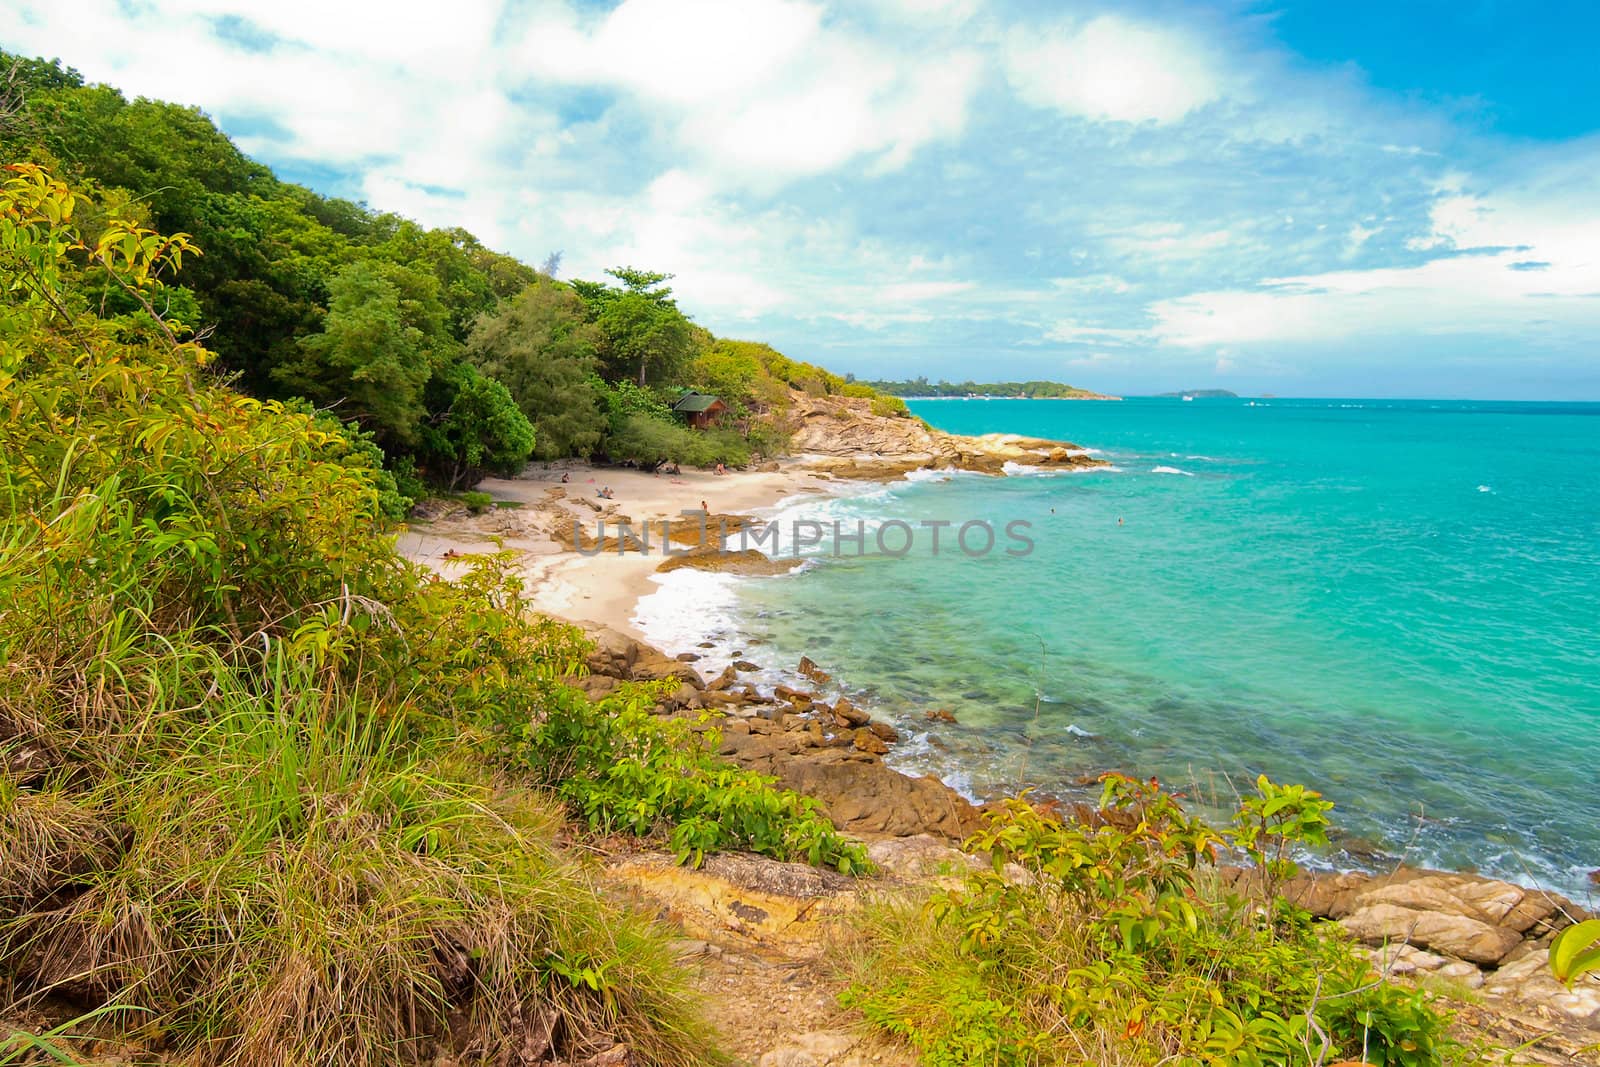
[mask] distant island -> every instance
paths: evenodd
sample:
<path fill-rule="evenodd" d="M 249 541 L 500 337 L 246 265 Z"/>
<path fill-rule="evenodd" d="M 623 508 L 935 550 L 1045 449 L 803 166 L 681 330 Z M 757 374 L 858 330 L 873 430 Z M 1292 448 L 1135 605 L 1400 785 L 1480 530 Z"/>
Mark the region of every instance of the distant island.
<path fill-rule="evenodd" d="M 1187 390 L 1154 394 L 1155 397 L 1170 398 L 1182 397 L 1199 398 L 1238 398 L 1238 394 L 1232 391 L 1224 389 L 1199 389 L 1197 390 Z"/>
<path fill-rule="evenodd" d="M 970 381 L 955 383 L 942 380 L 932 384 L 925 376 L 913 380 L 895 381 L 872 381 L 865 384 L 882 393 L 905 398 L 935 398 L 968 397 L 1041 399 L 1115 400 L 1120 398 L 1053 381 L 978 383 Z"/>

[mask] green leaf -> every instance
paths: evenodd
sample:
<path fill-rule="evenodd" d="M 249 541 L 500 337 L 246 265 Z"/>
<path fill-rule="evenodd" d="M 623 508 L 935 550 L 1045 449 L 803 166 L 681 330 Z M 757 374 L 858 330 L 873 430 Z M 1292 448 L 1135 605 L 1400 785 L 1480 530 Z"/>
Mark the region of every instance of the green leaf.
<path fill-rule="evenodd" d="M 1552 975 L 1570 986 L 1575 980 L 1590 971 L 1600 970 L 1600 948 L 1590 947 L 1600 940 L 1600 919 L 1590 919 L 1564 930 L 1551 941 L 1549 960 Z"/>

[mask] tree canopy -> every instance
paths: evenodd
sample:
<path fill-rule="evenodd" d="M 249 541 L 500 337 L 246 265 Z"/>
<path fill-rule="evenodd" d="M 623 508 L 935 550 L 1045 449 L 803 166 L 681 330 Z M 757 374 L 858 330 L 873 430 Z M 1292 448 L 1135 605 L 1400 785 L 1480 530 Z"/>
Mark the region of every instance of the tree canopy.
<path fill-rule="evenodd" d="M 154 326 L 150 311 L 193 327 L 204 338 L 213 370 L 258 399 L 310 402 L 361 449 L 379 448 L 395 475 L 394 501 L 421 489 L 412 472 L 460 488 L 490 470 L 514 471 L 525 459 L 594 455 L 640 463 L 711 456 L 728 461 L 781 447 L 788 390 L 870 394 L 825 370 L 750 342 L 720 340 L 688 318 L 674 297 L 671 274 L 629 266 L 611 267 L 602 281 L 556 281 L 562 255 L 551 253 L 543 271 L 487 247 L 464 228 L 436 228 L 281 180 L 243 152 L 198 109 L 124 95 L 112 86 L 92 84 L 59 62 L 0 55 L 0 133 L 8 160 L 38 163 L 82 191 L 79 221 L 92 235 L 111 218 L 124 218 L 153 232 L 185 233 L 193 248 L 181 277 L 152 277 L 138 298 L 109 283 L 99 286 L 104 309 Z M 729 404 L 718 445 L 688 432 L 669 407 L 683 387 L 718 393 Z M 86 282 L 107 279 L 92 263 L 83 268 Z"/>

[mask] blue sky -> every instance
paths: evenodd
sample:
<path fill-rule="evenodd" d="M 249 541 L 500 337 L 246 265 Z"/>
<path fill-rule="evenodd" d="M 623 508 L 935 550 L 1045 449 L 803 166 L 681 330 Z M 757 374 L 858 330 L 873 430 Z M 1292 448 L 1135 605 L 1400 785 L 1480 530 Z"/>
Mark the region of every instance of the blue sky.
<path fill-rule="evenodd" d="M 198 105 L 281 175 L 439 225 L 465 225 L 491 244 L 535 261 L 559 249 L 569 277 L 621 263 L 673 272 L 684 308 L 720 335 L 767 340 L 793 355 L 864 376 L 1057 379 L 1124 394 L 1206 386 L 1285 395 L 1407 395 L 1600 400 L 1600 73 L 1588 54 L 1600 31 L 1600 5 L 1477 2 L 984 3 L 979 0 L 627 0 L 619 5 L 538 0 L 360 3 L 161 0 L 0 0 L 0 45 L 57 57 L 127 91 Z"/>

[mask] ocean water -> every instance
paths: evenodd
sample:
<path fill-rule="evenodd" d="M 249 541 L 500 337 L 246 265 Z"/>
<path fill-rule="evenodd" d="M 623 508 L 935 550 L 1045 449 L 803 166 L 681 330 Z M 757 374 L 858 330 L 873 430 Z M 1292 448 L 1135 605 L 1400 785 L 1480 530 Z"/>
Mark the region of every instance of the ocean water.
<path fill-rule="evenodd" d="M 1012 432 L 1074 441 L 1113 463 L 1111 470 L 1001 477 L 932 473 L 864 493 L 790 501 L 777 519 L 867 524 L 865 555 L 852 542 L 787 576 L 752 580 L 688 574 L 655 603 L 657 620 L 677 617 L 687 594 L 775 678 L 806 653 L 908 736 L 896 759 L 982 797 L 1024 785 L 1072 796 L 1108 768 L 1156 777 L 1218 811 L 1259 774 L 1315 785 L 1334 801 L 1340 849 L 1323 859 L 1331 865 L 1370 865 L 1395 860 L 1490 873 L 1588 896 L 1587 872 L 1600 866 L 1600 405 L 1397 401 L 1132 399 L 1117 403 L 976 400 L 912 402 L 933 426 L 960 433 Z M 994 551 L 970 556 L 950 543 L 955 527 L 985 519 L 999 534 Z M 871 530 L 898 520 L 913 530 L 912 549 L 900 557 L 877 552 Z M 1031 553 L 1003 532 L 1012 521 L 1026 522 Z M 950 521 L 936 553 L 923 522 Z M 956 724 L 928 722 L 935 709 L 951 711 Z"/>

